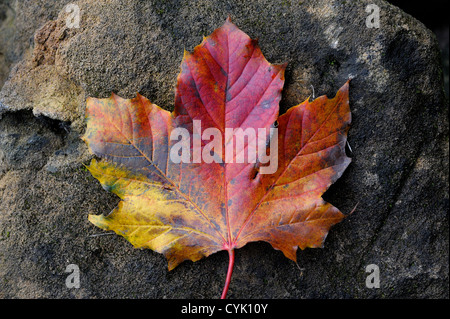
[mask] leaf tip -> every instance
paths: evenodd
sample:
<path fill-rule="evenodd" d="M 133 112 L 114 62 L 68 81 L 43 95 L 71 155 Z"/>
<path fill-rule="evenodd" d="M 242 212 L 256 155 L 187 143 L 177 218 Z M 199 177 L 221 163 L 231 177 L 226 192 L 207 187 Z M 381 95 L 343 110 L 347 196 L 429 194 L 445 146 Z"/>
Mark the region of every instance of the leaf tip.
<path fill-rule="evenodd" d="M 90 113 L 90 109 L 93 107 L 95 107 L 95 105 L 98 101 L 98 99 L 93 97 L 87 97 L 86 100 L 86 109 L 85 116 L 86 120 L 88 118 Z"/>
<path fill-rule="evenodd" d="M 145 96 L 141 95 L 139 92 L 136 92 L 136 97 L 131 100 L 140 101 L 146 100 Z"/>
<path fill-rule="evenodd" d="M 343 86 L 343 89 L 344 87 L 347 91 L 348 90 L 350 81 L 353 79 L 349 78 L 345 83 Z"/>
<path fill-rule="evenodd" d="M 280 71 L 280 79 L 283 80 L 284 80 L 284 77 L 285 73 L 288 63 L 289 62 L 285 62 L 285 63 L 277 65 L 276 64 L 277 69 L 278 67 Z"/>
<path fill-rule="evenodd" d="M 343 216 L 345 217 L 343 218 L 346 218 L 354 213 L 359 203 L 360 202 L 357 202 L 353 209 L 347 214 Z"/>
<path fill-rule="evenodd" d="M 185 49 L 183 49 L 183 60 L 184 60 L 191 55 L 191 53 Z"/>
<path fill-rule="evenodd" d="M 102 216 L 100 215 L 89 214 L 88 217 L 89 222 L 90 222 L 94 225 L 100 228 L 105 229 L 105 227 L 104 223 L 101 222 Z"/>

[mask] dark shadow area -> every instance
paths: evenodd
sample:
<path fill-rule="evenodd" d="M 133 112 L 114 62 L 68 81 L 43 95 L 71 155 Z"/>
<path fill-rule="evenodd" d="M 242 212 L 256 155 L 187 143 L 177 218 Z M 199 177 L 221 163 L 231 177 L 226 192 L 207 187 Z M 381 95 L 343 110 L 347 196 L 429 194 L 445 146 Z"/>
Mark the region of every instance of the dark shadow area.
<path fill-rule="evenodd" d="M 441 50 L 444 78 L 444 85 L 447 98 L 449 97 L 449 26 L 447 4 L 449 3 L 446 1 L 433 0 L 424 2 L 403 0 L 393 0 L 388 2 L 400 8 L 404 11 L 425 24 L 425 26 L 435 33 Z"/>

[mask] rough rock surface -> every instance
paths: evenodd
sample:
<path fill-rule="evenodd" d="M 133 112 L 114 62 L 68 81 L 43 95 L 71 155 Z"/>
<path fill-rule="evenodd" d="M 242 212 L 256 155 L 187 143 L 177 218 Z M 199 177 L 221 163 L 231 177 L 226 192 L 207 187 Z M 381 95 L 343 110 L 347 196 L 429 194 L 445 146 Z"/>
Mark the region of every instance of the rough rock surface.
<path fill-rule="evenodd" d="M 67 28 L 66 1 L 29 1 L 7 0 L 0 3 L 0 209 L 0 298 L 215 298 L 220 295 L 228 263 L 228 253 L 221 252 L 195 263 L 185 262 L 169 273 L 163 256 L 152 251 L 136 250 L 122 238 L 102 232 L 87 221 L 88 214 L 110 212 L 119 200 L 105 191 L 83 166 L 91 157 L 80 137 L 84 129 L 85 97 L 108 97 L 112 91 L 128 99 L 138 92 L 169 111 L 173 104 L 175 83 L 184 49 L 190 50 L 230 16 L 235 24 L 259 42 L 265 56 L 272 63 L 288 62 L 281 112 L 314 94 L 332 97 L 340 86 L 351 76 L 350 97 L 353 123 L 349 133 L 351 164 L 341 179 L 325 193 L 325 198 L 344 212 L 350 212 L 358 202 L 355 212 L 331 230 L 323 249 L 309 249 L 298 252 L 298 267 L 266 243 L 251 243 L 236 252 L 236 263 L 228 297 L 235 298 L 449 298 L 448 102 L 444 94 L 439 48 L 434 35 L 419 22 L 399 9 L 381 0 L 359 1 L 293 1 L 287 0 L 225 1 L 97 1 L 87 0 L 73 1 L 81 10 L 80 28 Z M 68 264 L 78 264 L 81 272 L 81 288 L 69 290 L 65 284 Z M 380 289 L 366 288 L 366 267 L 375 263 L 380 269 Z M 368 28 L 366 6 L 372 3 L 379 5 L 381 17 L 379 28 Z"/>

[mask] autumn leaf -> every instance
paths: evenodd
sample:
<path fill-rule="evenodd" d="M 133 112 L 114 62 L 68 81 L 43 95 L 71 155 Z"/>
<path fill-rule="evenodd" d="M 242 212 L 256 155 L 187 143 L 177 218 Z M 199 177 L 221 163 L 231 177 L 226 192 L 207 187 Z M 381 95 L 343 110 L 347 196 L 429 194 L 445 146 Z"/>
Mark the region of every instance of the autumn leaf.
<path fill-rule="evenodd" d="M 230 261 L 222 298 L 226 295 L 234 264 L 234 250 L 254 241 L 266 241 L 295 262 L 297 248 L 322 247 L 330 227 L 341 221 L 344 216 L 337 208 L 323 200 L 321 196 L 342 174 L 351 161 L 345 154 L 346 137 L 351 119 L 348 97 L 348 81 L 332 99 L 322 96 L 312 101 L 307 100 L 278 117 L 279 105 L 284 79 L 285 65 L 272 65 L 265 59 L 256 41 L 251 39 L 228 19 L 224 25 L 216 30 L 191 52 L 185 52 L 177 81 L 174 112 L 170 113 L 155 105 L 139 94 L 134 99 L 124 99 L 114 94 L 106 99 L 87 98 L 87 129 L 83 138 L 92 153 L 102 160 L 92 160 L 88 169 L 104 188 L 120 197 L 119 205 L 108 215 L 90 215 L 88 220 L 102 229 L 111 230 L 124 237 L 137 248 L 148 248 L 167 256 L 169 271 L 186 259 L 195 261 L 221 250 L 228 250 Z"/>

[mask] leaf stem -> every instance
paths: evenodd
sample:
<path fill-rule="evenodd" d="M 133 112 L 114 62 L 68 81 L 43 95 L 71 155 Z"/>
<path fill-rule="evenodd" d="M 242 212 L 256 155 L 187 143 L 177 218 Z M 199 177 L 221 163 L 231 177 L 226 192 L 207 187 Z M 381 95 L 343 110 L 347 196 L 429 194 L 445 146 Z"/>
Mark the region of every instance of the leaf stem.
<path fill-rule="evenodd" d="M 234 260 L 235 258 L 234 249 L 230 249 L 228 250 L 229 256 L 229 264 L 226 279 L 225 284 L 221 297 L 221 299 L 225 299 L 227 294 L 234 266 Z"/>

